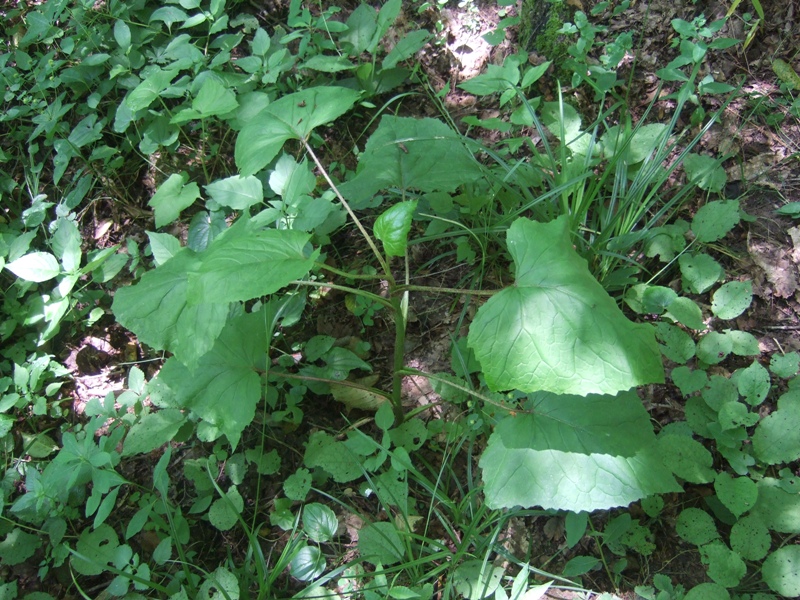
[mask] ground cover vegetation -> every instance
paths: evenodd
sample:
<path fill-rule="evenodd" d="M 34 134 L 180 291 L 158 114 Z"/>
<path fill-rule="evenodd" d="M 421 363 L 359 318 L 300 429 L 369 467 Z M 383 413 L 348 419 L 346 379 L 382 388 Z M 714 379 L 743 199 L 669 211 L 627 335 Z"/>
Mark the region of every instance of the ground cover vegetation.
<path fill-rule="evenodd" d="M 4 297 L 0 337 L 0 434 L 4 463 L 0 517 L 0 598 L 312 598 L 521 600 L 633 593 L 647 599 L 762 599 L 800 596 L 800 479 L 800 354 L 790 349 L 766 353 L 742 320 L 753 307 L 756 281 L 735 267 L 732 236 L 757 220 L 728 185 L 730 153 L 706 153 L 704 143 L 735 103 L 748 99 L 754 116 L 781 112 L 771 125 L 800 117 L 791 58 L 772 61 L 781 92 L 768 100 L 745 98 L 745 78 L 723 78 L 706 69 L 709 56 L 752 44 L 765 19 L 760 1 L 733 2 L 719 19 L 698 12 L 671 20 L 672 53 L 654 72 L 650 100 L 631 97 L 642 31 L 623 27 L 631 2 L 600 2 L 544 20 L 554 54 L 534 61 L 514 36 L 533 3 L 502 2 L 486 42 L 506 49 L 476 77 L 437 89 L 424 70 L 421 52 L 441 44 L 439 12 L 447 3 L 320 4 L 297 1 L 270 8 L 221 0 L 46 1 L 3 8 L 0 257 Z M 439 363 L 414 358 L 430 305 L 443 317 Z M 646 566 L 668 540 L 699 571 L 686 580 Z M 451 92 L 472 96 L 493 110 L 458 116 L 446 101 Z M 527 524 L 539 519 L 555 541 L 550 557 L 533 548 Z M 474 19 L 481 6 L 465 0 L 458 6 Z M 668 397 L 669 419 L 658 414 L 659 398 Z M 780 212 L 797 217 L 797 203 L 787 203 Z M 745 35 L 728 35 L 735 20 Z"/>

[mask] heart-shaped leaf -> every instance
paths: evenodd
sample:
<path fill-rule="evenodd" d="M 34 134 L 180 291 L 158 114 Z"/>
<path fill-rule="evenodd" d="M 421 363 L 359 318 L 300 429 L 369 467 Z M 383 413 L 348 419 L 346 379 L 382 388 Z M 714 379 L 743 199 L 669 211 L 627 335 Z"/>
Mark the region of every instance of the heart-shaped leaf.
<path fill-rule="evenodd" d="M 468 341 L 483 369 L 488 386 L 495 391 L 517 389 L 527 392 L 543 390 L 559 393 L 585 395 L 593 393 L 611 394 L 640 385 L 664 381 L 664 373 L 653 330 L 649 325 L 632 323 L 622 313 L 616 304 L 589 272 L 586 262 L 573 249 L 567 226 L 567 216 L 545 224 L 522 218 L 513 223 L 508 232 L 508 248 L 514 260 L 516 272 L 515 284 L 492 297 L 478 312 L 470 328 Z"/>

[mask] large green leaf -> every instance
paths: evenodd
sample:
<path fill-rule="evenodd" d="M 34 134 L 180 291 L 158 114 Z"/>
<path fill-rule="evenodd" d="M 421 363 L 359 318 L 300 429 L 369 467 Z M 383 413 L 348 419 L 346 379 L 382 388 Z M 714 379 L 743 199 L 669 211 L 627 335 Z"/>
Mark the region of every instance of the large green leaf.
<path fill-rule="evenodd" d="M 140 341 L 158 350 L 167 350 L 173 352 L 178 360 L 190 366 L 196 365 L 199 358 L 209 351 L 225 324 L 229 309 L 228 303 L 198 303 L 192 306 L 187 305 L 187 291 L 189 274 L 197 269 L 201 263 L 199 255 L 184 248 L 161 266 L 144 274 L 140 281 L 135 285 L 118 289 L 115 294 L 112 309 L 119 323 L 136 334 Z"/>
<path fill-rule="evenodd" d="M 681 490 L 656 451 L 655 439 L 648 415 L 635 392 L 624 392 L 618 395 L 563 396 L 542 392 L 531 397 L 526 406 L 531 412 L 507 417 L 498 423 L 480 462 L 483 474 L 487 504 L 493 509 L 517 506 L 578 511 L 589 511 L 626 505 L 649 495 Z"/>
<path fill-rule="evenodd" d="M 178 407 L 190 409 L 205 422 L 226 435 L 232 446 L 237 446 L 243 429 L 254 419 L 256 405 L 261 397 L 261 374 L 266 368 L 267 336 L 267 319 L 263 313 L 243 314 L 231 321 L 219 337 L 212 350 L 201 358 L 196 369 L 189 369 L 175 359 L 169 359 L 157 377 L 175 393 Z"/>
<path fill-rule="evenodd" d="M 351 108 L 358 98 L 360 92 L 340 87 L 328 86 L 307 89 L 296 93 L 287 95 L 274 102 L 243 127 L 236 141 L 235 152 L 235 161 L 243 176 L 251 175 L 262 169 L 273 160 L 288 139 L 306 139 L 315 127 L 333 121 Z"/>
<path fill-rule="evenodd" d="M 201 256 L 201 261 L 197 269 L 188 274 L 189 281 L 188 296 L 190 304 L 216 302 L 244 301 L 274 293 L 294 280 L 304 276 L 310 270 L 319 251 L 305 253 L 305 248 L 311 234 L 290 230 L 261 229 L 242 219 L 217 238 Z"/>
<path fill-rule="evenodd" d="M 419 119 L 384 116 L 378 128 L 366 144 L 358 169 L 356 177 L 340 186 L 341 191 L 356 207 L 365 202 L 379 190 L 394 187 L 404 190 L 415 189 L 425 192 L 440 191 L 453 191 L 462 184 L 472 182 L 481 177 L 480 167 L 463 144 L 459 134 L 440 121 L 428 118 Z"/>
<path fill-rule="evenodd" d="M 508 247 L 516 266 L 516 283 L 491 298 L 478 312 L 470 328 L 468 341 L 482 367 L 488 386 L 495 391 L 517 389 L 527 392 L 543 390 L 558 393 L 584 395 L 593 393 L 610 394 L 644 384 L 664 381 L 664 373 L 652 326 L 633 323 L 624 317 L 614 301 L 591 275 L 585 261 L 573 249 L 567 226 L 567 216 L 545 225 L 522 218 L 512 224 L 507 235 Z"/>

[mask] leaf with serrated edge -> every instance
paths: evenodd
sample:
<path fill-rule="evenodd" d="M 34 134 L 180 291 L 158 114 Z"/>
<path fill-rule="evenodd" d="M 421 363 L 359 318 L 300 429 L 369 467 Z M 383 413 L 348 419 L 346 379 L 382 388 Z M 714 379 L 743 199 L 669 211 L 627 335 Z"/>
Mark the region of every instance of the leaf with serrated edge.
<path fill-rule="evenodd" d="M 508 231 L 508 246 L 515 263 L 516 282 L 493 297 L 480 308 L 470 328 L 468 341 L 483 369 L 488 386 L 494 391 L 517 389 L 527 392 L 542 390 L 567 394 L 614 393 L 640 385 L 665 381 L 663 367 L 652 327 L 644 324 L 635 324 L 626 319 L 613 300 L 589 272 L 586 261 L 576 253 L 570 240 L 567 217 L 561 217 L 554 222 L 543 224 L 521 218 L 514 222 Z"/>
<path fill-rule="evenodd" d="M 265 359 L 267 347 L 265 316 L 259 312 L 242 315 L 231 321 L 219 337 L 212 350 L 201 358 L 196 369 L 191 370 L 173 359 L 167 361 L 157 378 L 172 390 L 180 407 L 192 410 L 196 415 L 225 434 L 234 448 L 238 443 L 243 429 L 251 423 L 255 415 L 255 408 L 261 396 L 261 373 L 266 368 Z"/>
<path fill-rule="evenodd" d="M 547 393 L 537 394 L 530 402 L 533 413 L 506 417 L 497 424 L 480 462 L 483 473 L 487 503 L 491 508 L 529 507 L 533 506 L 576 511 L 589 511 L 626 505 L 646 496 L 680 489 L 655 450 L 655 439 L 647 413 L 635 392 L 626 392 L 616 396 L 559 396 Z"/>
<path fill-rule="evenodd" d="M 200 263 L 198 256 L 190 250 L 183 249 L 161 266 L 144 274 L 138 284 L 118 289 L 115 294 L 112 309 L 119 323 L 136 334 L 140 341 L 158 350 L 168 350 L 174 353 L 175 357 L 188 366 L 194 366 L 199 358 L 210 350 L 226 322 L 229 309 L 229 303 L 199 303 L 192 306 L 187 305 L 187 292 L 189 273 L 198 268 Z"/>
<path fill-rule="evenodd" d="M 311 234 L 289 230 L 259 229 L 245 221 L 239 221 L 217 238 L 202 256 L 198 267 L 188 275 L 188 300 L 190 304 L 203 303 L 244 301 L 271 294 L 307 274 L 319 253 L 318 249 L 306 255 L 305 248 Z"/>

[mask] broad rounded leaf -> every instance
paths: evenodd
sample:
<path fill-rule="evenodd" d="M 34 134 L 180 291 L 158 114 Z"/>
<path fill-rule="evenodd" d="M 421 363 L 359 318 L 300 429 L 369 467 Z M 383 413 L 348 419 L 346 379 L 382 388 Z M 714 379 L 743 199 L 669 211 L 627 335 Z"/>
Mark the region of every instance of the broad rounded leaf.
<path fill-rule="evenodd" d="M 529 507 L 534 506 L 575 511 L 588 511 L 626 505 L 643 497 L 680 489 L 659 456 L 648 415 L 635 392 L 626 392 L 616 396 L 560 396 L 548 393 L 537 393 L 529 402 L 531 412 L 507 417 L 499 422 L 480 461 L 487 503 L 491 508 Z"/>
<path fill-rule="evenodd" d="M 722 167 L 719 160 L 708 156 L 689 153 L 685 157 L 683 162 L 689 181 L 704 190 L 714 192 L 720 192 L 727 181 L 727 177 L 725 171 Z"/>
<path fill-rule="evenodd" d="M 658 437 L 657 451 L 671 472 L 682 479 L 692 483 L 705 483 L 714 479 L 714 471 L 711 467 L 713 462 L 713 458 L 709 451 L 701 444 L 692 438 L 683 435 L 663 434 Z"/>
<path fill-rule="evenodd" d="M 767 464 L 790 463 L 800 458 L 800 394 L 796 391 L 789 391 L 778 400 L 778 410 L 765 417 L 758 425 L 752 439 L 753 447 L 756 457 Z"/>
<path fill-rule="evenodd" d="M 715 541 L 700 548 L 701 559 L 703 563 L 708 565 L 707 573 L 715 582 L 728 588 L 737 586 L 746 573 L 746 566 L 744 562 L 738 554 L 732 551 L 723 543 L 719 541 Z"/>
<path fill-rule="evenodd" d="M 751 512 L 753 516 L 757 517 L 771 530 L 781 533 L 795 534 L 800 533 L 800 495 L 788 492 L 781 488 L 781 481 L 770 477 L 766 477 L 757 483 L 758 493 L 756 505 Z"/>
<path fill-rule="evenodd" d="M 514 389 L 530 392 L 541 390 L 569 394 L 614 393 L 640 385 L 664 381 L 663 367 L 652 327 L 644 324 L 634 324 L 625 317 L 612 299 L 592 276 L 585 261 L 573 250 L 567 227 L 567 217 L 561 217 L 554 222 L 543 224 L 521 218 L 514 222 L 508 231 L 508 246 L 515 263 L 516 283 L 494 296 L 480 308 L 470 328 L 468 341 L 483 369 L 488 386 L 495 391 Z"/>
<path fill-rule="evenodd" d="M 387 256 L 405 256 L 408 235 L 410 230 L 413 214 L 417 206 L 417 200 L 398 203 L 382 213 L 377 219 L 374 225 L 375 236 L 382 242 Z"/>
<path fill-rule="evenodd" d="M 215 528 L 221 531 L 228 531 L 236 525 L 239 516 L 244 508 L 244 501 L 236 486 L 232 484 L 226 493 L 224 498 L 218 498 L 214 501 L 209 509 L 208 516 L 211 523 Z"/>
<path fill-rule="evenodd" d="M 690 590 L 683 599 L 686 600 L 730 600 L 730 594 L 723 586 L 717 583 L 701 583 Z"/>
<path fill-rule="evenodd" d="M 775 551 L 763 562 L 762 575 L 769 588 L 782 596 L 791 598 L 800 596 L 800 545 L 789 545 Z"/>
<path fill-rule="evenodd" d="M 230 571 L 223 567 L 218 567 L 214 572 L 207 575 L 203 583 L 199 588 L 195 600 L 238 600 L 240 597 L 239 583 L 237 577 Z"/>
<path fill-rule="evenodd" d="M 61 271 L 60 267 L 57 260 L 52 254 L 45 252 L 32 252 L 21 257 L 7 264 L 6 268 L 23 280 L 38 283 L 50 280 L 58 275 Z"/>
<path fill-rule="evenodd" d="M 351 109 L 359 97 L 359 92 L 341 87 L 327 86 L 306 89 L 299 92 L 287 95 L 272 103 L 249 123 L 245 124 L 236 140 L 235 151 L 235 161 L 242 175 L 251 175 L 267 166 L 274 158 L 288 139 L 306 139 L 315 127 L 332 121 Z"/>

